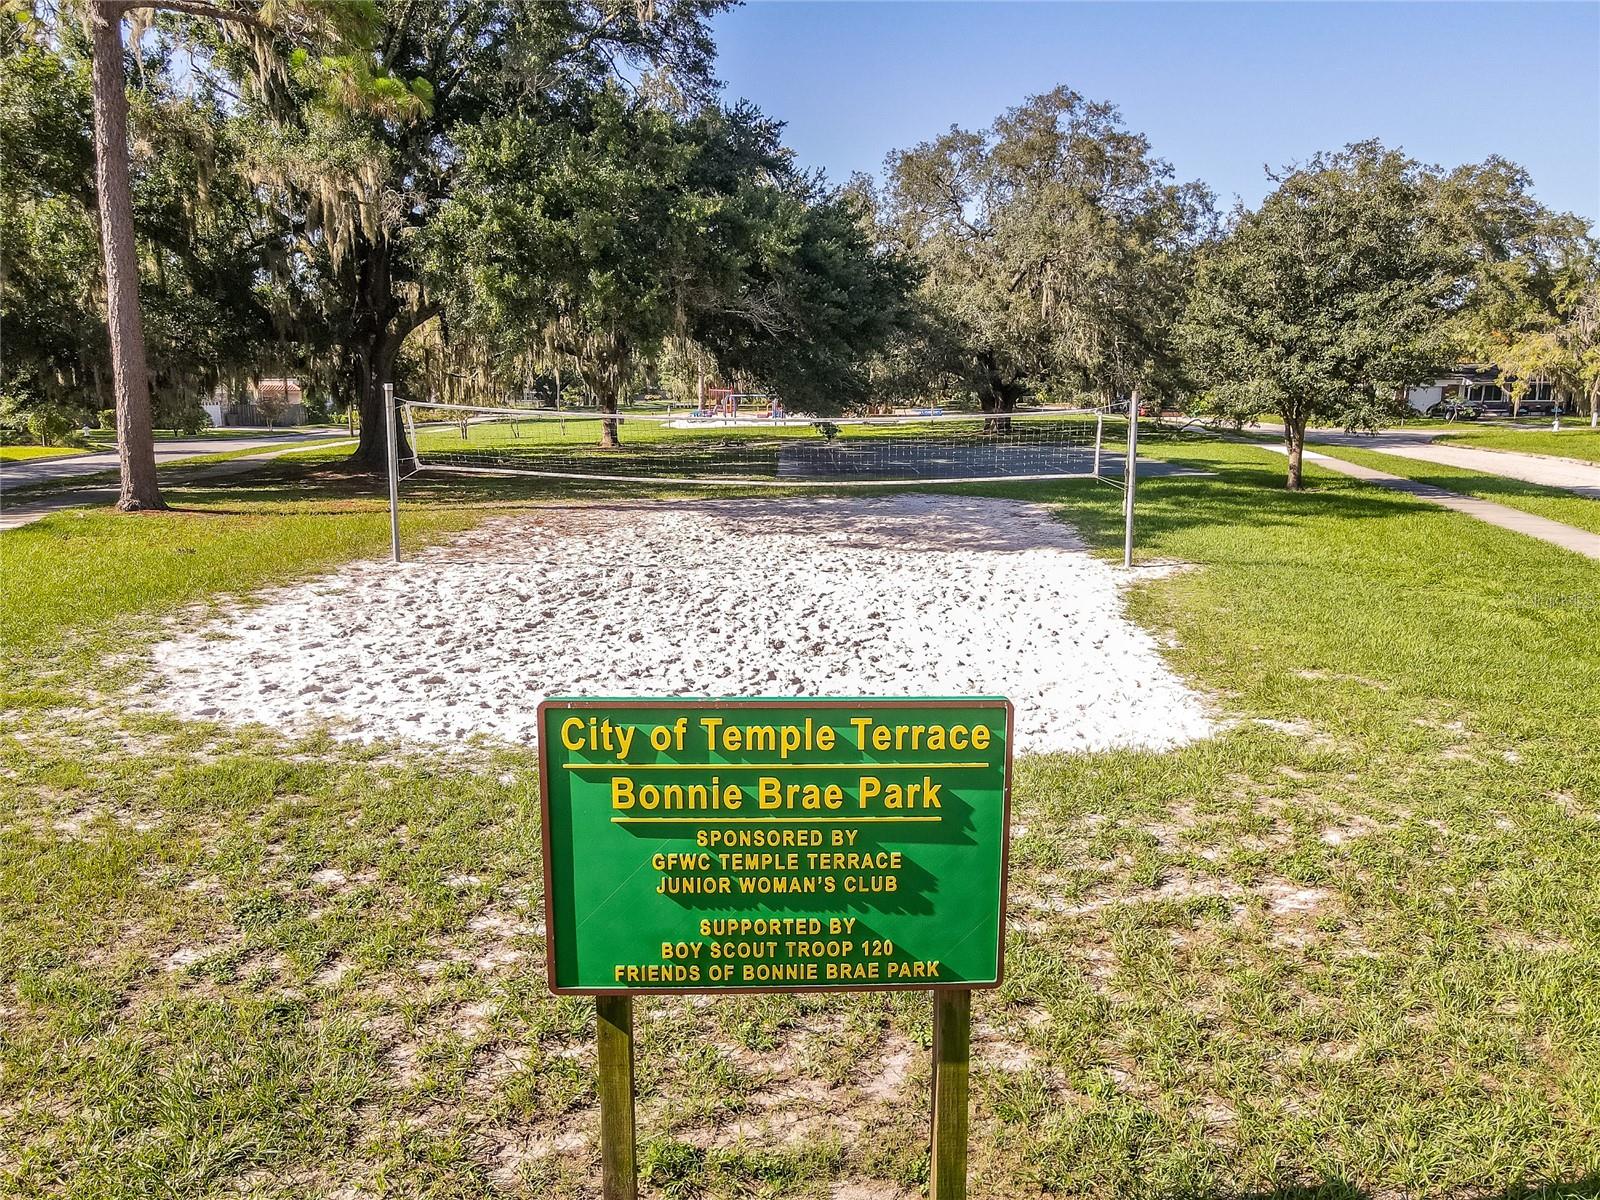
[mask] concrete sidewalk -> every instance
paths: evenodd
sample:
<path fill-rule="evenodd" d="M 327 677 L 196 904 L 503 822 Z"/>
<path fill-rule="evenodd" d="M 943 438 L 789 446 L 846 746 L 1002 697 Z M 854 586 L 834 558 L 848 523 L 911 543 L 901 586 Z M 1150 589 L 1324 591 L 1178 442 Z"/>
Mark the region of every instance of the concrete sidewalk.
<path fill-rule="evenodd" d="M 1312 451 L 1308 449 L 1302 454 L 1306 461 L 1359 480 L 1409 494 L 1499 527 L 1530 536 L 1595 560 L 1600 560 L 1600 535 L 1503 505 L 1475 498 Z M 1284 447 L 1260 442 L 1250 442 L 1275 453 L 1286 454 Z"/>
<path fill-rule="evenodd" d="M 1442 431 L 1384 431 L 1374 435 L 1348 434 L 1325 431 L 1307 431 L 1307 442 L 1341 445 L 1490 474 L 1544 486 L 1562 488 L 1587 498 L 1600 500 L 1600 466 L 1573 459 L 1508 450 L 1490 449 L 1432 442 Z"/>
<path fill-rule="evenodd" d="M 120 491 L 119 485 L 113 484 L 66 489 L 34 500 L 0 505 L 0 532 L 16 528 L 67 508 L 115 503 Z M 245 473 L 266 462 L 288 454 L 311 449 L 336 448 L 356 445 L 354 438 L 330 440 L 299 439 L 294 444 L 261 453 L 228 460 L 186 472 L 181 483 L 185 484 Z"/>

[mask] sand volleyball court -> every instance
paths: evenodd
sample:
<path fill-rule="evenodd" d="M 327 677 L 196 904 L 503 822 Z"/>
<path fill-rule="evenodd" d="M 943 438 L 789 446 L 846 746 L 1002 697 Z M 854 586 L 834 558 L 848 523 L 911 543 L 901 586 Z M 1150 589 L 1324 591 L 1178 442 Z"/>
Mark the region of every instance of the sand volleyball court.
<path fill-rule="evenodd" d="M 223 612 L 157 645 L 151 703 L 183 717 L 268 725 L 296 733 L 326 727 L 342 738 L 449 745 L 477 735 L 508 743 L 532 744 L 537 703 L 546 695 L 1006 695 L 1017 705 L 1019 750 L 1036 752 L 1174 746 L 1205 735 L 1211 728 L 1202 701 L 1165 666 L 1151 637 L 1124 617 L 1120 589 L 1128 574 L 1088 555 L 1070 528 L 1040 506 L 995 499 L 901 494 L 893 497 L 598 503 L 547 506 L 494 519 L 403 564 L 362 560 Z"/>

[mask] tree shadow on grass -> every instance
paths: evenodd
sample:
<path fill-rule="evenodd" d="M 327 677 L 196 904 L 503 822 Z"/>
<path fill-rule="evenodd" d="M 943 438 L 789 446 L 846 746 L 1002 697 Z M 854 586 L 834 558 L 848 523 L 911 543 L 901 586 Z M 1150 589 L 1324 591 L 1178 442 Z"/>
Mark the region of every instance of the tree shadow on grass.
<path fill-rule="evenodd" d="M 1186 531 L 1237 526 L 1243 528 L 1288 527 L 1326 517 L 1361 522 L 1408 517 L 1433 510 L 1427 502 L 1352 481 L 1334 481 L 1295 493 L 1263 478 L 1260 471 L 1239 471 L 1223 465 L 1218 475 L 1158 478 L 1142 481 L 1136 494 L 1134 539 L 1136 549 Z M 1075 526 L 1092 548 L 1107 550 L 1120 548 L 1123 542 L 1122 492 L 1090 481 L 1072 484 L 1009 486 L 1002 493 L 1052 506 L 1062 518 Z"/>

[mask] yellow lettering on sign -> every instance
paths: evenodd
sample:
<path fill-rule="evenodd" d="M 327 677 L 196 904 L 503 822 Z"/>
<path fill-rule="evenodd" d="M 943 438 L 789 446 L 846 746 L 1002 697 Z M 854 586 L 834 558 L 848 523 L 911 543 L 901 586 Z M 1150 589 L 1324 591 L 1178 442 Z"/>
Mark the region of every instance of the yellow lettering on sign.
<path fill-rule="evenodd" d="M 795 784 L 785 785 L 776 777 L 762 777 L 758 780 L 757 795 L 758 807 L 764 810 L 787 809 L 797 809 L 816 811 L 823 809 L 836 810 L 842 806 L 843 790 L 839 785 L 829 784 L 824 787 L 814 784 Z"/>
<path fill-rule="evenodd" d="M 646 810 L 685 811 L 738 810 L 742 807 L 743 791 L 737 784 L 723 785 L 716 775 L 709 784 L 637 784 L 629 775 L 612 776 L 611 785 L 612 808 L 622 810 L 636 807 Z"/>
<path fill-rule="evenodd" d="M 949 725 L 895 725 L 877 724 L 871 716 L 850 718 L 856 749 L 883 752 L 965 750 L 987 750 L 992 742 L 991 731 L 985 726 Z"/>
<path fill-rule="evenodd" d="M 881 800 L 883 807 L 892 810 L 917 809 L 942 809 L 941 795 L 944 784 L 934 782 L 931 776 L 924 774 L 920 782 L 910 783 L 886 782 L 875 776 L 863 776 L 859 778 L 858 797 L 859 808 L 865 809 L 874 801 Z"/>

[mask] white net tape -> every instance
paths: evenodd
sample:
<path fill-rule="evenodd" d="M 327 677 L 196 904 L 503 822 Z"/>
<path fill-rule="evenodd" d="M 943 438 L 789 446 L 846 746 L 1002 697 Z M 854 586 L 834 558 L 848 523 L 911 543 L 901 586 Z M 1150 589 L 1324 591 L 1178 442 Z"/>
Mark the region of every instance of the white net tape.
<path fill-rule="evenodd" d="M 613 416 L 592 410 L 517 409 L 405 402 L 401 410 L 411 451 L 405 466 L 420 470 L 514 474 L 607 481 L 786 487 L 1007 481 L 1094 477 L 1121 486 L 1126 421 L 1092 409 L 1029 409 L 998 416 L 931 409 L 887 416 L 813 418 L 770 409 L 766 413 L 626 412 Z M 616 431 L 617 446 L 602 446 L 607 425 Z"/>

